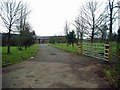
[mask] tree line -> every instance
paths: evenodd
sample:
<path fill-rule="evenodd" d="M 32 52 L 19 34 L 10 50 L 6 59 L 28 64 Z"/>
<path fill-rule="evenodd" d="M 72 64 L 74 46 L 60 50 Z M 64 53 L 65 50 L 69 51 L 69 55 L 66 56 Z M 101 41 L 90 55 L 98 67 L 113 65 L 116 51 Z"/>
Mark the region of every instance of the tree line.
<path fill-rule="evenodd" d="M 13 44 L 18 46 L 19 50 L 22 50 L 22 48 L 20 48 L 24 46 L 26 50 L 27 46 L 29 46 L 34 43 L 33 40 L 33 36 L 35 35 L 35 31 L 33 31 L 31 26 L 27 19 L 27 18 L 31 11 L 28 8 L 28 6 L 26 2 L 21 1 L 17 2 L 16 0 L 1 0 L 0 3 L 0 14 L 1 20 L 2 20 L 4 24 L 7 29 L 8 33 L 2 35 L 4 36 L 2 38 L 4 43 L 6 41 L 5 45 L 7 45 L 8 49 L 7 47 L 7 54 L 10 54 L 10 46 Z M 3 38 L 6 38 L 6 40 L 5 39 Z M 15 43 L 12 42 L 14 41 Z"/>
<path fill-rule="evenodd" d="M 119 6 L 117 1 L 115 0 L 107 0 L 109 1 L 102 3 L 104 2 L 99 2 L 96 0 L 90 0 L 85 3 L 85 4 L 80 7 L 78 16 L 76 16 L 75 20 L 73 22 L 69 22 L 74 26 L 75 26 L 76 30 L 74 30 L 76 33 L 77 40 L 82 43 L 83 41 L 83 37 L 87 37 L 90 38 L 90 42 L 93 43 L 95 42 L 95 37 L 97 37 L 101 38 L 101 42 L 105 42 L 106 39 L 108 41 L 111 42 L 115 40 L 116 42 L 117 38 L 117 33 L 114 33 L 113 30 L 113 26 L 114 22 L 118 19 L 117 12 L 118 14 L 118 8 L 120 8 L 120 6 Z M 70 32 L 70 28 L 69 25 L 70 24 L 66 21 L 64 29 L 66 37 L 67 37 L 69 32 Z M 116 24 L 115 28 L 117 26 Z"/>

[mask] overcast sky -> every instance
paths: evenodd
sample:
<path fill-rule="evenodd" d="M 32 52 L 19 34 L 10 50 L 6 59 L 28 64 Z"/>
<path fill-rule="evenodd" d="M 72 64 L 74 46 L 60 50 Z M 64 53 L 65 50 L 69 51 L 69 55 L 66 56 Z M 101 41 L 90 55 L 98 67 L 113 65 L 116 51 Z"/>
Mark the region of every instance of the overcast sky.
<path fill-rule="evenodd" d="M 68 22 L 72 22 L 75 18 L 78 13 L 78 10 L 80 6 L 85 0 L 35 0 L 37 1 L 33 0 L 27 0 L 28 3 L 30 8 L 32 11 L 29 17 L 29 20 L 31 24 L 37 35 L 43 36 L 60 35 L 60 34 L 63 35 L 64 33 L 64 26 L 67 19 Z"/>
<path fill-rule="evenodd" d="M 84 4 L 86 0 L 24 0 L 22 1 L 26 1 L 28 5 L 30 10 L 31 10 L 31 12 L 28 19 L 30 23 L 32 26 L 33 30 L 35 30 L 36 34 L 41 36 L 45 36 L 60 35 L 64 35 L 64 30 L 65 22 L 68 21 L 69 23 L 73 22 L 73 21 L 77 15 L 78 15 L 80 6 Z M 99 0 L 102 1 L 107 1 L 105 0 Z"/>

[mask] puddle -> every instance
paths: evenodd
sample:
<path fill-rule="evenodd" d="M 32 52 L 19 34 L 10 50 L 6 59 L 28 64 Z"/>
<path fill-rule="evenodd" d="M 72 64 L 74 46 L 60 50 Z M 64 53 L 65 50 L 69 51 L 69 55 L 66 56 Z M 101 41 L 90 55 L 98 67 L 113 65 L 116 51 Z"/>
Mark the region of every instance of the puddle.
<path fill-rule="evenodd" d="M 55 53 L 51 53 L 50 55 L 57 55 Z"/>

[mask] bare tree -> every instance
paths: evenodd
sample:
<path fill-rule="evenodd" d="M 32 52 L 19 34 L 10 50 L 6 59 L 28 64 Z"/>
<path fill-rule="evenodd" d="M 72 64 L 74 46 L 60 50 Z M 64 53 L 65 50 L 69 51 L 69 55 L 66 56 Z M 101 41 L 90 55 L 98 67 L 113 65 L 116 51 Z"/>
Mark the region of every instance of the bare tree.
<path fill-rule="evenodd" d="M 66 21 L 64 29 L 65 35 L 67 35 L 69 30 L 69 26 L 67 21 Z"/>
<path fill-rule="evenodd" d="M 69 28 L 68 22 L 66 21 L 64 29 L 65 35 L 67 40 L 67 44 L 68 44 L 68 40 Z"/>
<path fill-rule="evenodd" d="M 24 8 L 21 9 L 21 13 L 20 24 L 20 30 L 25 30 L 25 28 L 27 20 L 26 20 L 28 16 L 28 14 L 32 11 L 29 11 L 26 4 L 25 3 Z"/>
<path fill-rule="evenodd" d="M 11 45 L 10 40 L 11 36 L 11 32 L 15 30 L 13 30 L 15 24 L 19 21 L 21 17 L 20 13 L 23 8 L 24 10 L 24 6 L 22 2 L 23 1 L 19 1 L 17 4 L 16 0 L 9 0 L 5 1 L 4 0 L 0 1 L 0 8 L 1 6 L 0 11 L 0 16 L 5 26 L 8 30 L 8 46 L 7 53 L 10 54 L 10 43 Z"/>
<path fill-rule="evenodd" d="M 32 43 L 33 45 L 33 36 L 32 29 L 29 23 L 27 22 L 26 21 L 24 28 L 24 30 L 21 30 L 20 33 L 20 38 L 19 36 L 20 40 L 20 42 L 19 40 L 21 47 L 20 45 L 20 48 L 18 49 L 22 50 L 21 46 L 23 46 L 24 46 L 26 50 L 28 45 L 29 47 Z"/>
<path fill-rule="evenodd" d="M 31 30 L 31 26 L 30 25 L 27 21 L 27 18 L 29 14 L 31 11 L 29 11 L 26 4 L 24 4 L 24 8 L 21 9 L 20 14 L 20 18 L 19 22 L 17 26 L 17 30 L 18 29 L 20 34 L 19 35 L 19 47 L 17 47 L 21 50 L 22 49 L 21 46 L 23 46 L 23 41 L 25 42 L 25 40 L 23 40 L 25 38 L 22 38 L 26 36 L 27 37 L 27 35 L 25 35 L 26 31 L 28 32 L 28 28 L 29 29 Z M 26 48 L 26 44 L 25 43 L 25 48 Z M 27 29 L 26 28 L 27 25 Z M 28 27 L 29 25 L 29 28 Z M 23 34 L 23 35 L 22 36 L 22 34 Z"/>
<path fill-rule="evenodd" d="M 107 37 L 107 33 L 108 27 L 106 24 L 101 24 L 103 25 L 99 25 L 101 26 L 97 28 L 99 29 L 101 36 L 101 41 L 104 42 Z"/>
<path fill-rule="evenodd" d="M 79 14 L 75 21 L 75 24 L 73 24 L 76 28 L 77 38 L 79 42 L 79 37 L 80 39 L 81 44 L 83 42 L 83 38 L 84 34 L 88 33 L 87 32 L 87 28 L 85 24 L 85 20 L 84 20 L 82 12 L 80 12 L 80 16 Z"/>
<path fill-rule="evenodd" d="M 120 6 L 117 5 L 117 1 L 113 0 L 108 0 L 108 5 L 109 13 L 108 11 L 109 15 L 108 13 L 109 17 L 109 41 L 112 41 L 112 32 L 113 24 L 116 20 L 117 16 L 115 15 L 118 13 L 118 9 L 115 10 L 114 8 L 120 8 Z"/>
<path fill-rule="evenodd" d="M 79 41 L 80 35 L 79 35 L 79 31 L 80 31 L 80 24 L 79 24 L 80 22 L 79 22 L 79 14 L 75 21 L 74 21 L 74 23 L 71 24 L 74 25 L 76 29 L 76 36 L 77 36 L 77 40 Z M 74 24 L 74 23 L 76 23 Z"/>
<path fill-rule="evenodd" d="M 99 9 L 102 4 L 101 2 L 100 4 L 96 1 L 90 1 L 86 2 L 86 3 L 85 7 L 84 5 L 82 10 L 83 12 L 85 17 L 83 17 L 86 23 L 87 28 L 90 29 L 91 29 L 91 36 L 90 34 L 91 38 L 91 42 L 93 43 L 94 42 L 94 38 L 95 32 L 97 29 L 96 28 L 100 26 L 100 25 L 104 20 L 107 16 L 103 14 L 103 12 L 102 11 L 98 13 Z"/>

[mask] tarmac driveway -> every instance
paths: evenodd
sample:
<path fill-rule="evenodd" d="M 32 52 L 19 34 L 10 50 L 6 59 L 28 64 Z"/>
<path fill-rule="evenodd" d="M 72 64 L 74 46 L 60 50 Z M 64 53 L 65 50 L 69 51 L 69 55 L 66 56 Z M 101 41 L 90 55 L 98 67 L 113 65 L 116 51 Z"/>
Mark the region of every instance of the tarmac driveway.
<path fill-rule="evenodd" d="M 100 74 L 99 72 L 101 69 L 102 68 L 101 61 L 93 58 L 82 56 L 83 57 L 73 54 L 69 53 L 59 49 L 49 46 L 46 44 L 41 44 L 40 47 L 40 49 L 36 55 L 32 58 L 14 65 L 11 65 L 3 68 L 2 80 L 3 82 L 3 88 L 106 88 L 110 87 Z"/>

